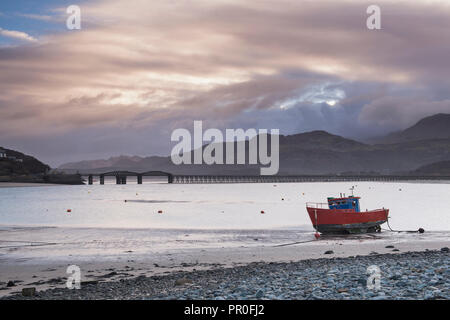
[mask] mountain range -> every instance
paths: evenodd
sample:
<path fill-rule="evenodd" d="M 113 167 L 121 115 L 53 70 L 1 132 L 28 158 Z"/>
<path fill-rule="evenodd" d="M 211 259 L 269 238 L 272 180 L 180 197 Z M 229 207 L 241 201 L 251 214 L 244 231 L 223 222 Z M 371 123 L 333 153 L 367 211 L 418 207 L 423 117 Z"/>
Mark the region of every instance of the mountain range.
<path fill-rule="evenodd" d="M 279 175 L 322 174 L 409 174 L 423 166 L 444 161 L 450 161 L 450 114 L 436 114 L 419 121 L 414 125 L 402 131 L 396 132 L 374 139 L 369 143 L 365 143 L 346 138 L 323 131 L 315 131 L 290 135 L 280 135 L 280 164 Z M 107 159 L 91 160 L 63 164 L 57 169 L 67 172 L 94 173 L 118 170 L 143 171 L 157 170 L 166 171 L 177 174 L 259 174 L 260 165 L 174 165 L 170 157 L 152 156 L 146 157 L 121 155 Z M 250 142 L 246 141 L 246 152 Z"/>
<path fill-rule="evenodd" d="M 442 113 L 424 118 L 419 121 L 414 125 L 404 130 L 391 133 L 383 137 L 374 138 L 368 141 L 372 143 L 381 143 L 385 144 L 394 143 L 398 143 L 422 140 L 437 139 L 450 139 L 450 114 L 445 114 Z"/>

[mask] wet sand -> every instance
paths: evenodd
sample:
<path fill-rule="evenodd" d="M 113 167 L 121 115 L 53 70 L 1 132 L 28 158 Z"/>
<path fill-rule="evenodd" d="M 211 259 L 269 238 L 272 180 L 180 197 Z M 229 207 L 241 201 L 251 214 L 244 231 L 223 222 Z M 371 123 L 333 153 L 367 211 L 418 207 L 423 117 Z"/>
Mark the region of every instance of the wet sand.
<path fill-rule="evenodd" d="M 109 254 L 84 254 L 78 250 L 54 257 L 39 257 L 28 254 L 13 254 L 21 248 L 3 248 L 0 257 L 0 297 L 20 292 L 23 287 L 35 287 L 39 291 L 51 288 L 65 288 L 68 275 L 66 271 L 68 266 L 75 264 L 81 268 L 81 283 L 115 282 L 121 279 L 130 279 L 140 276 L 148 277 L 157 275 L 161 276 L 175 273 L 180 271 L 189 272 L 210 269 L 222 269 L 248 265 L 255 262 L 274 263 L 285 263 L 317 259 L 351 258 L 357 256 L 368 256 L 382 254 L 401 254 L 407 252 L 423 252 L 431 250 L 439 250 L 450 245 L 448 234 L 444 233 L 440 237 L 434 236 L 428 239 L 425 235 L 414 234 L 405 238 L 399 237 L 397 241 L 392 237 L 374 240 L 369 237 L 354 238 L 325 238 L 297 243 L 266 244 L 251 246 L 204 248 L 186 248 L 144 253 L 137 248 L 132 247 L 120 253 Z M 46 245 L 40 246 L 36 244 L 26 250 L 42 250 Z M 15 286 L 8 287 L 10 280 Z M 327 250 L 333 253 L 326 254 Z"/>

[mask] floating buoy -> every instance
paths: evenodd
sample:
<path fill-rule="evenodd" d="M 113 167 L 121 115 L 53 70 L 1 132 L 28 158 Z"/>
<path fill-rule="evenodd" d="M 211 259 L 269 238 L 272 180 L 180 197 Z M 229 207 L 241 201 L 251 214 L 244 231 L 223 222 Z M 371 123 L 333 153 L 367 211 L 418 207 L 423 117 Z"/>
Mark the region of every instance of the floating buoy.
<path fill-rule="evenodd" d="M 418 231 L 419 233 L 423 233 L 426 231 L 422 228 L 419 228 Z"/>
<path fill-rule="evenodd" d="M 282 201 L 284 201 L 284 198 L 281 198 Z"/>
<path fill-rule="evenodd" d="M 71 213 L 73 211 L 71 209 L 67 209 L 67 213 Z"/>
<path fill-rule="evenodd" d="M 320 237 L 320 235 L 317 231 L 314 235 L 316 239 L 319 239 Z"/>
<path fill-rule="evenodd" d="M 158 210 L 158 213 L 161 214 L 164 212 L 162 210 Z"/>
<path fill-rule="evenodd" d="M 266 212 L 263 210 L 261 210 L 260 213 L 263 214 Z"/>
<path fill-rule="evenodd" d="M 124 200 L 124 202 L 127 202 L 127 200 Z"/>

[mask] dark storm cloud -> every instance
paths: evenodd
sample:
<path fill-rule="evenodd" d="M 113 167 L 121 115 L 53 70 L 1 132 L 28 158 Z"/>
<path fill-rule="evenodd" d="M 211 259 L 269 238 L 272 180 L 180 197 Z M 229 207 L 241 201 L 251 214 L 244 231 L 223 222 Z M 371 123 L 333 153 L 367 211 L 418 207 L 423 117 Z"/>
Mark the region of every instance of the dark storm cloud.
<path fill-rule="evenodd" d="M 347 136 L 365 137 L 410 125 L 421 117 L 437 112 L 449 112 L 450 62 L 450 5 L 444 1 L 378 1 L 382 11 L 382 30 L 371 31 L 366 28 L 366 11 L 369 1 L 204 1 L 134 1 L 100 0 L 83 4 L 82 13 L 87 22 L 82 30 L 43 35 L 36 41 L 19 46 L 0 47 L 0 144 L 31 152 L 54 164 L 64 161 L 126 153 L 133 154 L 154 154 L 169 151 L 171 130 L 180 127 L 191 128 L 193 120 L 204 120 L 207 126 L 280 128 L 283 134 L 322 129 Z"/>

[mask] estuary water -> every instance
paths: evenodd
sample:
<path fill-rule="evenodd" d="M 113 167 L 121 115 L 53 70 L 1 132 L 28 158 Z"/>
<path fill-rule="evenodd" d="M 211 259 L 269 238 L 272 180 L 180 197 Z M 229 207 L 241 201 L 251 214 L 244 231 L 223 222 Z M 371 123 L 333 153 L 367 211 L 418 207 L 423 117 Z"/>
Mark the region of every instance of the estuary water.
<path fill-rule="evenodd" d="M 341 182 L 303 183 L 255 184 L 251 183 L 235 184 L 176 184 L 158 183 L 117 185 L 113 184 L 97 185 L 35 187 L 19 188 L 0 188 L 0 225 L 111 228 L 180 229 L 245 229 L 266 229 L 297 228 L 312 230 L 311 224 L 305 209 L 306 202 L 326 202 L 327 196 L 337 196 L 341 193 L 351 194 L 349 190 L 354 185 L 354 193 L 361 197 L 361 209 L 390 208 L 391 228 L 398 229 L 415 229 L 421 227 L 427 230 L 450 230 L 450 183 L 392 183 L 370 182 L 347 183 Z"/>
<path fill-rule="evenodd" d="M 361 209 L 390 208 L 390 226 L 397 230 L 417 230 L 420 226 L 427 231 L 421 238 L 448 241 L 450 232 L 450 182 L 423 182 L 413 183 L 349 182 L 308 183 L 183 184 L 152 183 L 119 185 L 109 183 L 102 185 L 59 186 L 0 188 L 0 252 L 6 257 L 45 257 L 71 255 L 119 255 L 133 247 L 133 253 L 161 252 L 174 249 L 181 250 L 188 249 L 275 245 L 292 242 L 312 240 L 314 232 L 305 208 L 306 202 L 325 202 L 328 196 L 337 196 L 341 193 L 350 194 L 349 189 L 354 185 L 354 193 L 361 197 Z M 383 232 L 376 237 L 393 237 L 398 240 L 408 241 L 409 234 L 397 234 Z"/>

